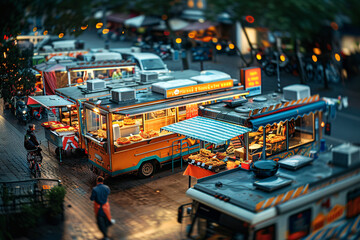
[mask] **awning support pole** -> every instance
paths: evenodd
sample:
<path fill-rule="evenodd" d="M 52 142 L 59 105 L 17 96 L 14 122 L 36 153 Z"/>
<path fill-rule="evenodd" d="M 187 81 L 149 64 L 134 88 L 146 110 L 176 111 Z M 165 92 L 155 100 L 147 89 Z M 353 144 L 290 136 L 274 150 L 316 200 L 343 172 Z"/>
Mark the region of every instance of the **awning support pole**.
<path fill-rule="evenodd" d="M 246 150 L 245 160 L 248 160 L 248 141 L 249 143 L 248 138 L 249 134 L 247 133 L 244 134 L 245 146 L 245 152 Z"/>
<path fill-rule="evenodd" d="M 264 126 L 263 129 L 263 144 L 262 155 L 262 159 L 265 159 L 266 157 L 266 126 Z"/>

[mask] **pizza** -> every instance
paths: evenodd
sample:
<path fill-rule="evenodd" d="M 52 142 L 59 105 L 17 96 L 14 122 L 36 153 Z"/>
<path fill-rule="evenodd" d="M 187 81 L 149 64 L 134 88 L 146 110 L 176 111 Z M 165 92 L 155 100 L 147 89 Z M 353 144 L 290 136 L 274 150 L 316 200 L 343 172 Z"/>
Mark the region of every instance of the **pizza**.
<path fill-rule="evenodd" d="M 121 145 L 128 144 L 130 143 L 130 140 L 126 137 L 122 137 L 118 138 L 116 142 Z"/>
<path fill-rule="evenodd" d="M 130 118 L 125 118 L 123 122 L 124 122 L 125 125 L 134 125 L 135 124 L 135 120 Z"/>
<path fill-rule="evenodd" d="M 132 141 L 136 142 L 142 140 L 142 137 L 141 137 L 137 135 L 133 135 L 135 136 L 131 136 L 128 138 Z"/>

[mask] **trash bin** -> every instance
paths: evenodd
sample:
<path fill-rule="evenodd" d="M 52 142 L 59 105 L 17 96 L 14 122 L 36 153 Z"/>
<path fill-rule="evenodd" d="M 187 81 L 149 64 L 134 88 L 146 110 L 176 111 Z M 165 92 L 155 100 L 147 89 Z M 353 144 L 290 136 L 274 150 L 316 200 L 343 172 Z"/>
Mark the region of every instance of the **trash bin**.
<path fill-rule="evenodd" d="M 320 142 L 320 152 L 324 152 L 326 149 L 326 143 L 325 139 L 321 139 Z"/>

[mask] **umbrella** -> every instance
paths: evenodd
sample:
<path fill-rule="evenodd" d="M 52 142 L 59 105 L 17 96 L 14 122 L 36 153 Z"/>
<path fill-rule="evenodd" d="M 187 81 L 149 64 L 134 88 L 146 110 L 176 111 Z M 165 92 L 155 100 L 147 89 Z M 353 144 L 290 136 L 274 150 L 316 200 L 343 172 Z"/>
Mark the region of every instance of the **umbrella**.
<path fill-rule="evenodd" d="M 147 26 L 156 25 L 160 23 L 161 19 L 159 18 L 142 15 L 139 16 L 125 20 L 125 22 L 124 22 L 126 26 L 134 27 L 138 28 L 139 27 L 143 27 Z"/>
<path fill-rule="evenodd" d="M 179 19 L 170 19 L 169 22 L 170 26 L 173 31 L 177 31 L 188 26 L 190 23 L 186 21 Z M 158 30 L 163 30 L 167 29 L 165 22 L 166 21 L 161 21 L 159 25 L 154 28 Z"/>

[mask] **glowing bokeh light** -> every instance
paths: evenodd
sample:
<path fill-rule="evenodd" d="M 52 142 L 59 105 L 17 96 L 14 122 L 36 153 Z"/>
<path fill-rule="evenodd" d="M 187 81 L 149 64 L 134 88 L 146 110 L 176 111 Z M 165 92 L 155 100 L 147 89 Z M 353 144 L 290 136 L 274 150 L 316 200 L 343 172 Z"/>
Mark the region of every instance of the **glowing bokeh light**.
<path fill-rule="evenodd" d="M 337 53 L 335 53 L 335 57 L 336 61 L 340 62 L 339 61 L 341 60 L 341 56 Z"/>
<path fill-rule="evenodd" d="M 314 48 L 313 51 L 316 55 L 321 55 L 321 50 L 318 48 Z"/>
<path fill-rule="evenodd" d="M 316 55 L 312 55 L 312 58 L 313 62 L 317 62 L 317 60 L 318 60 Z"/>
<path fill-rule="evenodd" d="M 102 28 L 103 24 L 103 23 L 100 22 L 96 24 L 96 27 L 97 29 Z"/>

